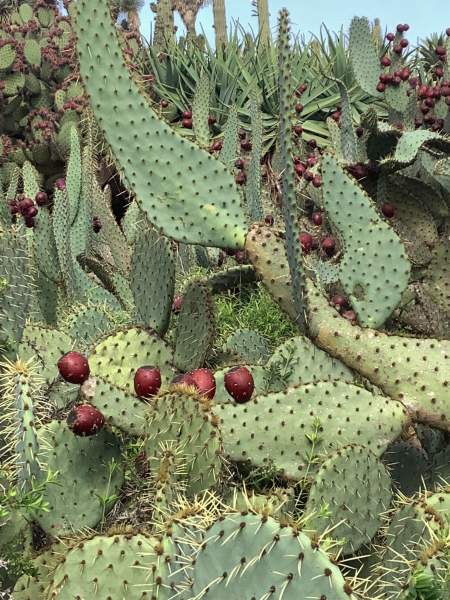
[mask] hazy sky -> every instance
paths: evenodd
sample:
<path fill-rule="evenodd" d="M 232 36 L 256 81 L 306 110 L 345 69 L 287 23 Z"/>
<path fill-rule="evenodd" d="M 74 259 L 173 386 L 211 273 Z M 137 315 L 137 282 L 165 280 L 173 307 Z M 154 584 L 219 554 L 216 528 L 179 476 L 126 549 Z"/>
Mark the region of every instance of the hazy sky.
<path fill-rule="evenodd" d="M 365 16 L 371 19 L 379 16 L 383 27 L 394 28 L 397 23 L 408 23 L 412 26 L 408 34 L 410 41 L 415 43 L 418 38 L 423 38 L 433 32 L 441 32 L 450 26 L 450 0 L 296 0 L 269 0 L 272 28 L 275 32 L 278 11 L 285 6 L 290 11 L 294 32 L 311 33 L 318 34 L 322 21 L 331 30 L 339 30 L 342 25 L 347 29 L 352 16 Z M 256 32 L 257 28 L 257 19 L 252 16 L 252 0 L 226 0 L 227 17 L 228 23 L 234 18 L 247 28 L 251 26 Z M 212 27 L 213 17 L 211 4 L 200 11 L 198 21 L 198 32 L 202 26 L 208 37 L 213 41 L 214 33 Z M 143 35 L 148 37 L 153 16 L 149 8 L 149 0 L 147 0 L 141 14 Z"/>

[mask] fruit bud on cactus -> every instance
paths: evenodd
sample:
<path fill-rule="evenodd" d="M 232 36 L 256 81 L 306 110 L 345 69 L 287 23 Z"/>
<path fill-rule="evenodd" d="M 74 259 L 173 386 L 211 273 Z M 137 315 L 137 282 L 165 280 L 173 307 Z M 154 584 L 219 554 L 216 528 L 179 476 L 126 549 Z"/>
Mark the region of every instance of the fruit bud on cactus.
<path fill-rule="evenodd" d="M 181 295 L 176 295 L 173 301 L 172 306 L 172 311 L 174 314 L 178 314 L 180 313 L 183 301 L 183 299 Z"/>
<path fill-rule="evenodd" d="M 70 351 L 62 356 L 59 360 L 57 364 L 58 369 L 61 376 L 66 382 L 82 385 L 89 377 L 90 373 L 90 369 L 88 361 L 86 357 L 78 352 Z"/>
<path fill-rule="evenodd" d="M 38 206 L 42 206 L 46 204 L 48 200 L 48 197 L 46 193 L 42 191 L 41 191 L 37 193 L 35 197 L 35 201 Z"/>
<path fill-rule="evenodd" d="M 313 238 L 310 234 L 306 232 L 302 232 L 299 237 L 299 241 L 301 245 L 302 249 L 303 254 L 308 254 L 313 248 Z"/>
<path fill-rule="evenodd" d="M 63 191 L 66 189 L 66 181 L 64 178 L 60 178 L 56 180 L 55 185 L 55 186 L 58 190 Z"/>
<path fill-rule="evenodd" d="M 134 376 L 134 389 L 137 396 L 141 398 L 150 398 L 157 394 L 161 386 L 161 376 L 160 371 L 157 367 L 151 366 L 142 366 L 137 369 Z"/>
<path fill-rule="evenodd" d="M 75 435 L 85 437 L 94 435 L 103 428 L 105 421 L 103 414 L 96 408 L 90 404 L 81 404 L 72 408 L 67 417 L 67 425 Z"/>
<path fill-rule="evenodd" d="M 200 394 L 206 397 L 211 400 L 213 399 L 216 391 L 216 383 L 214 375 L 210 369 L 204 368 L 200 368 L 191 372 L 190 375 L 194 381 L 194 385 L 198 388 Z"/>
<path fill-rule="evenodd" d="M 224 384 L 227 391 L 237 403 L 245 403 L 249 401 L 254 391 L 254 381 L 251 373 L 245 366 L 238 366 L 233 368 L 224 375 Z"/>
<path fill-rule="evenodd" d="M 384 202 L 381 208 L 383 215 L 387 218 L 393 218 L 395 214 L 395 207 L 391 204 L 387 202 Z"/>

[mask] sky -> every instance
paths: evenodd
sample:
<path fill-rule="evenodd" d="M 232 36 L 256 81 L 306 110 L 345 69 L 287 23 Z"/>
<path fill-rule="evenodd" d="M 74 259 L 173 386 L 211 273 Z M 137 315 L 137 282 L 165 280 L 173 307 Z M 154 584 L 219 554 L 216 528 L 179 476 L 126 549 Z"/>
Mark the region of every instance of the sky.
<path fill-rule="evenodd" d="M 376 17 L 380 17 L 383 30 L 387 27 L 392 30 L 399 23 L 409 23 L 411 27 L 407 38 L 414 43 L 434 32 L 441 32 L 450 26 L 450 6 L 445 10 L 446 0 L 297 0 L 269 0 L 272 31 L 276 32 L 277 13 L 282 8 L 286 8 L 290 11 L 294 33 L 301 32 L 308 38 L 310 32 L 319 35 L 321 23 L 325 24 L 331 31 L 338 31 L 343 25 L 347 32 L 352 16 L 365 16 L 372 20 Z M 252 16 L 252 0 L 226 0 L 227 20 L 230 24 L 232 19 L 238 20 L 246 28 L 252 28 L 257 32 L 257 18 Z M 200 34 L 202 28 L 210 41 L 214 39 L 212 3 L 199 12 L 197 29 Z M 142 33 L 148 40 L 153 15 L 149 7 L 150 2 L 147 0 L 141 12 Z M 184 30 L 180 21 L 178 21 L 179 30 Z M 442 22 L 446 15 L 446 22 Z"/>

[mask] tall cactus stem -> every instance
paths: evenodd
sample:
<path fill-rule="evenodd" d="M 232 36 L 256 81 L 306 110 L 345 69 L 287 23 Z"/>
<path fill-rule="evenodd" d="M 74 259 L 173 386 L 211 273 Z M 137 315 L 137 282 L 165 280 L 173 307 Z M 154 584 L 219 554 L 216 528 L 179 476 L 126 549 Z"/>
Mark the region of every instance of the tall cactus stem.
<path fill-rule="evenodd" d="M 292 158 L 292 116 L 294 112 L 293 101 L 293 84 L 291 76 L 291 64 L 289 15 L 287 10 L 281 10 L 279 20 L 278 52 L 279 56 L 279 80 L 280 114 L 279 137 L 280 161 L 283 168 L 282 181 L 282 209 L 286 232 L 286 238 L 285 242 L 292 282 L 292 292 L 297 316 L 296 321 L 301 331 L 306 333 L 307 326 L 304 299 L 305 276 L 303 271 L 301 246 L 298 240 L 300 233 L 298 225 L 298 219 L 295 188 L 295 173 Z"/>

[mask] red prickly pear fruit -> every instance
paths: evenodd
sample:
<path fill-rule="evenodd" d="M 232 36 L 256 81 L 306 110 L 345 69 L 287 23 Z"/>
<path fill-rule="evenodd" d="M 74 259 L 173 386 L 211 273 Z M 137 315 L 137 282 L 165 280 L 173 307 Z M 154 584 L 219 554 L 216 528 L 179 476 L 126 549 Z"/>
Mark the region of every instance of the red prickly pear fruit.
<path fill-rule="evenodd" d="M 235 160 L 235 166 L 236 168 L 241 170 L 245 168 L 245 163 L 243 159 L 239 158 Z"/>
<path fill-rule="evenodd" d="M 186 373 L 184 374 L 180 374 L 174 377 L 171 383 L 175 385 L 183 385 L 197 388 L 196 382 L 190 373 Z"/>
<path fill-rule="evenodd" d="M 161 386 L 161 377 L 160 370 L 156 367 L 147 365 L 138 368 L 135 373 L 134 378 L 134 389 L 137 396 L 141 398 L 149 398 L 157 394 Z"/>
<path fill-rule="evenodd" d="M 384 92 L 386 88 L 386 84 L 379 82 L 376 87 L 376 90 L 381 93 L 383 93 Z"/>
<path fill-rule="evenodd" d="M 327 255 L 332 257 L 335 253 L 336 247 L 336 243 L 334 238 L 330 236 L 328 236 L 323 239 L 321 244 L 322 248 Z"/>
<path fill-rule="evenodd" d="M 92 223 L 93 229 L 95 233 L 99 233 L 102 228 L 102 224 L 99 217 L 98 216 L 94 216 L 92 220 Z"/>
<path fill-rule="evenodd" d="M 360 126 L 356 128 L 356 134 L 358 138 L 362 137 L 364 134 L 364 128 Z"/>
<path fill-rule="evenodd" d="M 386 218 L 393 218 L 395 214 L 395 207 L 391 204 L 387 202 L 386 202 L 382 204 L 381 210 L 383 214 Z"/>
<path fill-rule="evenodd" d="M 352 323 L 356 323 L 357 319 L 357 317 L 356 313 L 352 310 L 347 310 L 341 313 L 342 317 L 348 320 Z"/>
<path fill-rule="evenodd" d="M 265 224 L 269 226 L 273 226 L 274 222 L 274 218 L 273 214 L 267 214 L 264 219 Z"/>
<path fill-rule="evenodd" d="M 303 133 L 303 128 L 300 124 L 296 124 L 295 126 L 294 124 L 293 130 L 296 135 L 299 136 Z"/>
<path fill-rule="evenodd" d="M 20 213 L 19 205 L 17 201 L 16 200 L 12 200 L 9 204 L 9 208 L 11 216 L 14 216 Z"/>
<path fill-rule="evenodd" d="M 29 209 L 34 206 L 33 200 L 29 198 L 24 198 L 18 202 L 18 204 L 19 212 L 24 216 L 26 216 Z"/>
<path fill-rule="evenodd" d="M 402 54 L 403 48 L 401 45 L 396 45 L 393 47 L 393 51 L 397 54 L 400 55 Z"/>
<path fill-rule="evenodd" d="M 399 44 L 401 47 L 401 48 L 405 49 L 409 45 L 409 41 L 406 39 L 402 39 Z"/>
<path fill-rule="evenodd" d="M 182 117 L 184 119 L 192 120 L 193 116 L 192 111 L 188 110 L 184 111 L 183 110 Z"/>
<path fill-rule="evenodd" d="M 38 208 L 34 205 L 32 205 L 24 211 L 24 217 L 30 219 L 31 219 L 37 215 L 38 213 Z"/>
<path fill-rule="evenodd" d="M 308 182 L 312 182 L 312 181 L 314 178 L 314 174 L 310 171 L 306 170 L 303 175 L 304 179 Z"/>
<path fill-rule="evenodd" d="M 446 29 L 446 34 L 449 38 L 450 37 L 450 27 Z"/>
<path fill-rule="evenodd" d="M 393 33 L 389 33 L 386 35 L 386 39 L 390 42 L 394 41 L 395 37 L 395 34 Z"/>
<path fill-rule="evenodd" d="M 295 106 L 295 110 L 297 114 L 300 114 L 304 109 L 304 108 L 303 104 L 299 103 L 298 102 Z"/>
<path fill-rule="evenodd" d="M 55 181 L 55 186 L 58 190 L 63 191 L 66 189 L 66 181 L 64 178 L 60 178 Z"/>
<path fill-rule="evenodd" d="M 89 364 L 87 358 L 83 355 L 74 351 L 70 351 L 62 356 L 58 361 L 57 366 L 61 377 L 67 382 L 75 384 L 82 384 L 89 378 L 90 372 Z"/>
<path fill-rule="evenodd" d="M 383 58 L 382 56 L 381 62 L 380 60 L 382 66 L 387 67 L 389 67 L 391 65 L 391 61 L 388 56 L 384 56 Z"/>
<path fill-rule="evenodd" d="M 302 232 L 299 236 L 299 241 L 301 245 L 302 251 L 304 254 L 308 254 L 313 248 L 313 237 L 307 232 Z"/>
<path fill-rule="evenodd" d="M 160 101 L 160 105 L 163 109 L 168 107 L 169 106 L 169 102 L 167 100 L 163 99 Z"/>
<path fill-rule="evenodd" d="M 315 175 L 312 180 L 312 185 L 316 188 L 320 188 L 322 185 L 322 180 L 320 176 L 319 175 Z"/>
<path fill-rule="evenodd" d="M 348 303 L 347 299 L 343 296 L 339 294 L 335 294 L 331 299 L 331 302 L 333 306 L 339 310 L 340 313 L 344 308 L 348 308 Z"/>
<path fill-rule="evenodd" d="M 208 125 L 214 125 L 217 121 L 218 120 L 214 117 L 210 115 L 209 117 L 208 115 Z"/>
<path fill-rule="evenodd" d="M 243 171 L 238 172 L 235 177 L 235 182 L 239 185 L 243 185 L 245 184 L 247 180 L 247 176 L 245 172 Z"/>
<path fill-rule="evenodd" d="M 82 404 L 73 407 L 67 417 L 67 425 L 74 434 L 78 436 L 91 436 L 95 434 L 103 428 L 105 421 L 103 414 L 95 407 L 90 404 Z"/>
<path fill-rule="evenodd" d="M 398 24 L 396 28 L 398 33 L 402 33 L 406 30 L 404 30 L 404 25 L 402 24 Z"/>
<path fill-rule="evenodd" d="M 238 366 L 233 368 L 224 375 L 224 382 L 225 388 L 235 401 L 240 404 L 245 403 L 249 401 L 254 391 L 254 381 L 251 373 L 245 366 Z"/>
<path fill-rule="evenodd" d="M 402 81 L 406 81 L 409 79 L 410 75 L 410 71 L 409 69 L 405 67 L 400 73 L 400 78 Z"/>
<path fill-rule="evenodd" d="M 191 372 L 190 375 L 199 391 L 200 394 L 206 397 L 211 400 L 213 399 L 216 391 L 216 383 L 214 375 L 210 369 L 204 368 L 200 368 Z"/>
<path fill-rule="evenodd" d="M 323 213 L 319 211 L 316 211 L 312 213 L 311 219 L 313 223 L 317 226 L 321 226 L 323 222 Z"/>
<path fill-rule="evenodd" d="M 248 261 L 248 257 L 246 251 L 244 250 L 239 250 L 235 252 L 234 257 L 235 261 L 239 264 L 244 264 Z"/>
<path fill-rule="evenodd" d="M 248 139 L 246 138 L 242 140 L 240 144 L 241 148 L 245 151 L 250 151 L 252 148 L 252 142 Z"/>
<path fill-rule="evenodd" d="M 314 156 L 309 156 L 307 160 L 307 165 L 310 167 L 314 166 L 317 162 L 317 158 Z"/>
<path fill-rule="evenodd" d="M 35 197 L 35 201 L 38 206 L 42 206 L 46 204 L 47 204 L 48 198 L 47 194 L 45 192 L 41 191 L 37 193 Z"/>
<path fill-rule="evenodd" d="M 35 226 L 35 222 L 34 217 L 31 217 L 25 216 L 24 219 L 25 226 L 28 228 L 32 228 Z"/>
<path fill-rule="evenodd" d="M 185 128 L 192 129 L 193 125 L 192 119 L 183 118 L 182 122 L 182 126 Z"/>
<path fill-rule="evenodd" d="M 224 143 L 220 140 L 215 140 L 212 145 L 211 147 L 212 151 L 218 151 L 222 150 L 223 144 Z"/>
<path fill-rule="evenodd" d="M 180 313 L 183 301 L 183 297 L 180 295 L 176 295 L 174 298 L 172 305 L 172 311 L 175 315 Z"/>
<path fill-rule="evenodd" d="M 313 149 L 317 148 L 317 141 L 313 138 L 314 139 L 310 139 L 307 143 L 308 146 Z"/>
<path fill-rule="evenodd" d="M 294 166 L 295 171 L 298 176 L 302 177 L 304 174 L 306 170 L 306 167 L 301 163 L 296 163 Z"/>

